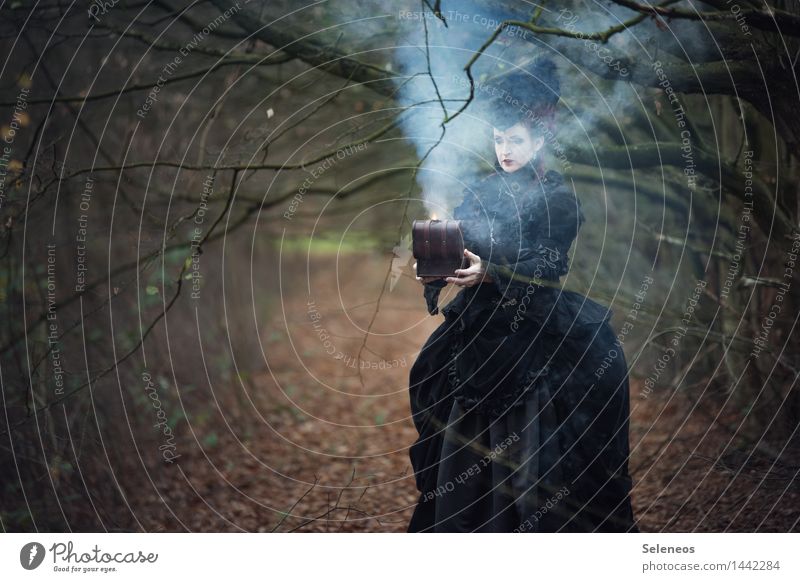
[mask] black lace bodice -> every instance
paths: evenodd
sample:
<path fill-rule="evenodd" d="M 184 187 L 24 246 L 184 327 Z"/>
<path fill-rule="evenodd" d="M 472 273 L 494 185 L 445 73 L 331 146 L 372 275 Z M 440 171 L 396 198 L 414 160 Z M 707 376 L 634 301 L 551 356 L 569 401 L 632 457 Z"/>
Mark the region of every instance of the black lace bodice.
<path fill-rule="evenodd" d="M 568 251 L 584 220 L 579 201 L 558 172 L 548 171 L 540 179 L 527 167 L 512 174 L 494 172 L 472 188 L 465 189 L 463 202 L 454 210 L 454 218 L 461 220 L 467 248 L 487 262 L 486 267 L 500 293 L 505 294 L 509 287 L 529 284 L 532 279 L 556 281 L 567 272 L 569 263 Z"/>
<path fill-rule="evenodd" d="M 463 200 L 454 210 L 453 218 L 461 220 L 466 248 L 481 257 L 493 282 L 480 285 L 493 287 L 500 296 L 512 301 L 520 301 L 536 287 L 538 296 L 534 309 L 528 311 L 526 315 L 546 317 L 552 310 L 552 302 L 564 293 L 559 290 L 547 287 L 538 288 L 537 280 L 556 282 L 567 273 L 569 266 L 569 250 L 584 220 L 579 201 L 560 173 L 550 170 L 539 176 L 528 166 L 510 175 L 499 169 L 463 191 Z M 439 291 L 447 284 L 442 279 L 426 285 L 424 294 L 431 314 L 437 313 Z M 474 292 L 474 288 L 464 288 L 446 308 L 451 311 L 462 311 L 465 303 Z"/>

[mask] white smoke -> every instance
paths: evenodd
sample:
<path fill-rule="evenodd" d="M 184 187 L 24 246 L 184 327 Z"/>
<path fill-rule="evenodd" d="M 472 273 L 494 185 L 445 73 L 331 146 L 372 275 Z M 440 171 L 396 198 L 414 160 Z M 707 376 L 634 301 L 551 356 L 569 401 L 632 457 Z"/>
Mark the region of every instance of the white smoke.
<path fill-rule="evenodd" d="M 400 69 L 397 81 L 399 104 L 414 109 L 403 115 L 401 126 L 407 139 L 412 141 L 420 158 L 427 155 L 420 169 L 418 180 L 428 213 L 444 219 L 459 200 L 463 188 L 495 164 L 491 126 L 476 113 L 475 102 L 446 126 L 443 142 L 428 153 L 441 136 L 443 119 L 463 106 L 462 100 L 469 96 L 469 83 L 464 68 L 501 22 L 508 19 L 529 20 L 535 7 L 531 5 L 477 5 L 473 2 L 442 3 L 442 12 L 448 23 L 447 28 L 427 7 L 424 13 L 418 3 L 385 5 L 398 17 L 403 32 L 393 56 Z M 577 147 L 589 151 L 610 143 L 633 145 L 641 136 L 630 135 L 630 114 L 643 108 L 651 116 L 656 108 L 641 88 L 632 84 L 621 74 L 618 81 L 603 79 L 579 62 L 572 62 L 562 49 L 569 43 L 572 52 L 596 65 L 613 53 L 615 59 L 607 66 L 621 68 L 656 58 L 673 61 L 685 52 L 685 61 L 713 58 L 708 52 L 709 41 L 699 26 L 691 45 L 670 46 L 671 55 L 657 48 L 674 42 L 675 36 L 666 24 L 646 21 L 631 29 L 612 36 L 608 45 L 548 35 L 535 35 L 521 29 L 506 29 L 471 68 L 479 96 L 482 81 L 524 65 L 540 54 L 547 55 L 556 63 L 561 84 L 561 101 L 556 133 L 559 145 L 566 149 Z M 635 13 L 623 7 L 596 4 L 592 10 L 574 8 L 574 3 L 565 2 L 544 7 L 538 24 L 585 33 L 602 31 L 630 19 Z M 562 160 L 556 169 L 563 172 L 567 169 Z M 598 52 L 606 47 L 612 52 Z M 552 148 L 548 153 L 554 161 Z M 427 54 L 425 23 L 427 27 Z"/>

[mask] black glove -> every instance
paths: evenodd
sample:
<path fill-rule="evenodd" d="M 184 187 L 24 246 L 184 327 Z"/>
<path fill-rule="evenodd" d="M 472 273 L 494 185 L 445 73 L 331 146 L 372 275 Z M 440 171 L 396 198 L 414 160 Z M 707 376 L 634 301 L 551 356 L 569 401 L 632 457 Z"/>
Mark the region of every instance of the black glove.
<path fill-rule="evenodd" d="M 446 286 L 447 282 L 443 279 L 437 279 L 435 280 L 424 284 L 424 296 L 427 304 L 427 308 L 430 315 L 434 315 L 438 313 L 438 298 L 442 288 Z"/>

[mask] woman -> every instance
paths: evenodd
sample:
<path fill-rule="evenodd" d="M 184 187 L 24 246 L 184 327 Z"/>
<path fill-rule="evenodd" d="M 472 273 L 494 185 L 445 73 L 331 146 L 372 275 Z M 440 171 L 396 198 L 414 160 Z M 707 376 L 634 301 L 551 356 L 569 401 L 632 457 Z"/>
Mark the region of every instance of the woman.
<path fill-rule="evenodd" d="M 631 510 L 628 431 L 629 402 L 627 364 L 609 322 L 609 310 L 581 295 L 558 288 L 557 281 L 568 271 L 568 251 L 584 219 L 577 199 L 558 172 L 543 169 L 540 151 L 544 145 L 543 127 L 551 127 L 559 86 L 552 61 L 539 59 L 530 74 L 510 76 L 501 95 L 516 95 L 516 99 L 485 101 L 493 127 L 497 164 L 494 172 L 464 193 L 464 200 L 453 213 L 462 223 L 470 266 L 443 280 L 421 279 L 430 314 L 437 313 L 438 293 L 447 282 L 463 288 L 442 311 L 445 319 L 425 343 L 410 371 L 410 396 L 413 418 L 420 436 L 409 451 L 420 497 L 409 525 L 409 532 L 476 532 L 638 531 Z"/>

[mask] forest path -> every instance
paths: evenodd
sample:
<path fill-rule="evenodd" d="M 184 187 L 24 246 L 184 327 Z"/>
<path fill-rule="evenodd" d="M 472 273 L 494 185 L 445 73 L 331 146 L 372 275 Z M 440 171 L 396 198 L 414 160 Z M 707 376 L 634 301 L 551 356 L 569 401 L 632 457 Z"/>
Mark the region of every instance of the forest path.
<path fill-rule="evenodd" d="M 153 492 L 136 502 L 154 505 L 141 520 L 148 530 L 239 531 L 341 531 L 404 532 L 418 498 L 407 450 L 418 436 L 410 418 L 407 374 L 421 345 L 442 320 L 442 316 L 427 317 L 421 291 L 413 280 L 401 280 L 393 292 L 385 294 L 371 332 L 378 333 L 361 354 L 367 365 L 362 370 L 364 385 L 359 381 L 356 359 L 363 337 L 353 325 L 366 329 L 374 311 L 377 290 L 357 283 L 366 280 L 355 274 L 350 282 L 315 282 L 313 298 L 300 293 L 283 297 L 283 313 L 275 315 L 263 342 L 270 370 L 246 382 L 249 390 L 223 406 L 232 430 L 183 452 L 179 473 L 171 471 L 176 486 L 162 488 L 166 509 Z M 761 483 L 769 464 L 759 455 L 738 472 L 746 455 L 731 453 L 713 469 L 712 462 L 725 447 L 730 434 L 698 410 L 686 418 L 693 405 L 682 391 L 655 390 L 645 398 L 641 393 L 641 380 L 631 380 L 631 462 L 634 512 L 642 532 L 740 531 L 798 531 L 800 484 L 790 467 L 774 468 Z M 798 458 L 786 465 L 800 467 Z M 378 268 L 366 262 L 362 269 Z"/>

